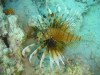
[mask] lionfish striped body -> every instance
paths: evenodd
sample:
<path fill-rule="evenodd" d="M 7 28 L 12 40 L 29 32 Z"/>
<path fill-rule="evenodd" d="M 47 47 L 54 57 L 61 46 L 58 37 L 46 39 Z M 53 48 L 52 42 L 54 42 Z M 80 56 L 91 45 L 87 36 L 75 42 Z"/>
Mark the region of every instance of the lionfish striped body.
<path fill-rule="evenodd" d="M 24 56 L 26 51 L 27 52 L 30 51 L 31 48 L 36 46 L 37 45 L 41 43 L 41 47 L 40 45 L 36 50 L 33 51 L 29 57 L 29 60 L 31 64 L 31 59 L 33 55 L 37 54 L 42 48 L 46 47 L 44 52 L 43 53 L 43 54 L 40 61 L 40 68 L 44 59 L 49 52 L 50 56 L 50 63 L 51 69 L 55 60 L 55 62 L 56 62 L 59 67 L 59 61 L 60 61 L 64 64 L 63 60 L 61 59 L 65 56 L 62 55 L 62 50 L 64 49 L 65 45 L 69 43 L 74 40 L 80 40 L 80 37 L 76 37 L 72 34 L 71 34 L 68 32 L 69 26 L 68 20 L 64 19 L 66 20 L 63 20 L 63 15 L 64 17 L 65 12 L 60 15 L 62 16 L 58 17 L 57 14 L 58 13 L 60 12 L 58 11 L 54 13 L 52 13 L 52 12 L 49 8 L 48 10 L 48 14 L 47 19 L 48 17 L 48 22 L 45 22 L 47 21 L 43 18 L 41 18 L 41 19 L 43 23 L 42 23 L 44 26 L 45 27 L 41 26 L 42 30 L 41 28 L 40 31 L 37 35 L 38 39 L 36 42 L 25 47 L 22 51 L 22 55 Z M 42 41 L 41 39 L 42 37 Z"/>

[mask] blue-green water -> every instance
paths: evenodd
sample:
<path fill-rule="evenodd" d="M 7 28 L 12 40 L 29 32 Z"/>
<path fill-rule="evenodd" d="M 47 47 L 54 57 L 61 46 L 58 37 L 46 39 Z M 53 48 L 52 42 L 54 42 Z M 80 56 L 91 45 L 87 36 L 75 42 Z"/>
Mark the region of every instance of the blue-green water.
<path fill-rule="evenodd" d="M 65 59 L 66 61 L 66 58 L 70 59 L 74 58 L 74 59 L 76 58 L 75 62 L 79 61 L 81 58 L 78 60 L 79 59 L 75 57 L 78 55 L 84 59 L 84 60 L 92 69 L 94 73 L 94 75 L 100 75 L 100 38 L 99 40 L 100 35 L 99 30 L 100 32 L 100 0 L 69 0 L 71 1 L 65 0 L 49 0 L 51 1 L 45 0 L 4 0 L 4 10 L 10 8 L 11 8 L 14 10 L 16 16 L 17 15 L 20 22 L 23 26 L 28 24 L 30 17 L 31 19 L 33 15 L 34 16 L 33 19 L 34 21 L 34 17 L 37 18 L 39 18 L 38 15 L 41 15 L 45 17 L 45 14 L 47 14 L 46 9 L 49 8 L 54 12 L 54 11 L 59 10 L 56 8 L 60 7 L 62 12 L 63 12 L 65 8 L 66 10 L 67 8 L 68 12 L 66 11 L 67 14 L 71 9 L 73 11 L 69 13 L 71 17 L 73 18 L 75 22 L 71 21 L 69 21 L 75 23 L 75 27 L 74 25 L 71 26 L 72 30 L 71 32 L 75 34 L 76 35 L 81 36 L 82 40 L 78 41 L 80 42 L 75 42 L 71 45 L 67 47 L 66 48 L 64 52 Z M 80 17 L 81 17 L 80 19 L 76 19 L 74 13 L 75 13 Z M 85 74 L 83 73 L 82 75 L 86 75 L 86 72 Z M 81 65 L 81 62 L 80 63 Z"/>

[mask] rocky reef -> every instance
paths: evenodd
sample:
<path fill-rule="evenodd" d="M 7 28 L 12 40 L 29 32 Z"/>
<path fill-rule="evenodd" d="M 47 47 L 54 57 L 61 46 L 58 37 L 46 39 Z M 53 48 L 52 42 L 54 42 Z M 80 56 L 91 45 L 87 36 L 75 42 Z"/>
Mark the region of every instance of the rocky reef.
<path fill-rule="evenodd" d="M 21 24 L 18 23 L 18 17 L 15 15 L 5 15 L 3 12 L 3 8 L 4 7 L 0 6 L 0 65 L 1 65 L 3 66 L 0 66 L 0 69 L 3 69 L 1 70 L 0 71 L 0 75 L 2 74 L 3 75 L 9 75 L 14 74 L 12 75 L 16 74 L 14 75 L 19 75 L 20 73 L 23 69 L 23 64 L 21 62 L 22 57 L 21 54 L 22 45 L 25 40 L 25 36 L 24 32 L 21 27 Z"/>

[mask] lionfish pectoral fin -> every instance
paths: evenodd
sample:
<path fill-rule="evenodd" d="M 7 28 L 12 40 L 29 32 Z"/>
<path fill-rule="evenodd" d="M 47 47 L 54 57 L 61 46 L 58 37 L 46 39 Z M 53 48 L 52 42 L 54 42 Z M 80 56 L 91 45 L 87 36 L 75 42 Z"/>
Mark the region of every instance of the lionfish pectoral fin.
<path fill-rule="evenodd" d="M 40 69 L 42 65 L 42 63 L 44 59 L 48 53 L 49 52 L 47 47 L 43 54 L 41 58 L 40 65 Z"/>
<path fill-rule="evenodd" d="M 43 44 L 34 51 L 32 53 L 29 57 L 29 62 L 31 63 L 32 56 L 38 53 L 44 46 L 44 44 Z"/>
<path fill-rule="evenodd" d="M 30 52 L 31 47 L 35 46 L 35 43 L 31 44 L 30 45 L 25 47 L 22 51 L 22 55 L 24 56 L 26 52 Z"/>
<path fill-rule="evenodd" d="M 57 65 L 60 66 L 58 57 L 55 55 L 54 54 L 54 59 Z"/>
<path fill-rule="evenodd" d="M 25 47 L 22 51 L 22 55 L 24 56 L 26 52 L 30 52 L 31 48 L 35 46 L 41 42 L 36 41 L 36 43 L 33 43 Z"/>
<path fill-rule="evenodd" d="M 55 51 L 57 52 L 56 53 L 59 60 L 65 65 L 62 58 L 64 58 L 64 57 L 59 49 Z"/>
<path fill-rule="evenodd" d="M 53 54 L 51 50 L 49 50 L 50 56 L 50 66 L 53 71 L 53 65 L 54 61 Z"/>

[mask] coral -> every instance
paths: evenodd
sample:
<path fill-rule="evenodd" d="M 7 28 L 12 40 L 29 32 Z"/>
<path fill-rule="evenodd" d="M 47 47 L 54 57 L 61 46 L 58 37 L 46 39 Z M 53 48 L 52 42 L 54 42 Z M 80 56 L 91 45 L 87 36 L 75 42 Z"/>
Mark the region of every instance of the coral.
<path fill-rule="evenodd" d="M 29 18 L 28 22 L 28 26 L 34 27 L 38 25 L 39 25 L 37 18 L 33 15 Z"/>
<path fill-rule="evenodd" d="M 44 62 L 45 64 L 42 65 L 41 70 L 39 64 L 36 64 L 38 65 L 31 67 L 33 68 L 29 68 L 29 65 L 25 66 L 26 68 L 25 67 L 24 71 L 22 75 L 28 75 L 26 74 L 31 75 L 94 75 L 92 70 L 91 67 L 84 58 L 80 55 L 74 55 L 72 58 L 71 56 L 69 60 L 66 56 L 66 59 L 64 59 L 65 65 L 60 64 L 62 65 L 60 67 L 55 64 L 54 65 L 54 69 L 53 70 L 49 67 L 48 63 L 45 63 L 46 62 L 48 61 L 48 58 L 45 59 Z M 27 73 L 27 70 L 31 70 L 29 71 Z M 70 61 L 71 60 L 73 61 Z"/>
<path fill-rule="evenodd" d="M 5 70 L 1 73 L 3 73 L 3 75 L 12 75 L 12 74 L 16 75 L 20 75 L 23 70 L 23 65 L 21 61 L 22 59 L 21 51 L 22 49 L 22 45 L 25 40 L 25 36 L 26 37 L 24 32 L 22 28 L 21 29 L 21 25 L 18 21 L 18 17 L 15 15 L 6 15 L 4 14 L 2 9 L 3 9 L 0 5 L 0 65 L 3 65 L 3 67 L 0 67 L 0 69 L 2 68 Z M 8 42 L 9 46 L 6 45 L 5 41 Z M 6 37 L 6 40 L 3 39 Z"/>
<path fill-rule="evenodd" d="M 6 15 L 15 14 L 14 10 L 11 8 L 4 10 L 4 12 Z"/>
<path fill-rule="evenodd" d="M 8 31 L 8 28 L 7 30 L 8 26 L 8 23 L 7 18 L 3 12 L 3 9 L 1 5 L 0 8 L 0 36 L 6 37 L 4 36 L 7 35 Z"/>
<path fill-rule="evenodd" d="M 7 39 L 9 41 L 9 44 L 10 44 L 10 48 L 12 48 L 14 51 L 15 49 L 18 50 L 18 49 L 15 48 L 16 47 L 20 48 L 21 44 L 24 42 L 25 39 L 25 35 L 24 32 L 20 26 L 22 25 L 19 23 L 16 15 L 9 15 L 7 16 L 3 14 L 3 12 L 2 12 L 3 10 L 2 10 L 2 7 L 0 7 L 0 13 L 1 15 L 0 15 L 1 17 L 0 17 L 0 33 L 2 37 L 5 37 L 7 35 Z M 14 47 L 14 48 L 13 47 Z"/>
<path fill-rule="evenodd" d="M 35 39 L 35 42 L 25 47 L 22 51 L 22 55 L 25 56 L 25 53 L 28 52 L 32 52 L 29 56 L 29 62 L 31 63 L 32 56 L 33 56 L 39 52 L 40 50 L 45 49 L 41 58 L 40 63 L 40 69 L 42 65 L 42 63 L 47 54 L 50 54 L 50 64 L 51 68 L 53 68 L 54 60 L 59 67 L 60 63 L 59 65 L 60 60 L 64 65 L 63 57 L 64 58 L 63 54 L 62 53 L 63 49 L 64 50 L 65 45 L 67 45 L 71 42 L 76 40 L 80 40 L 80 37 L 77 37 L 72 34 L 69 32 L 70 28 L 71 27 L 69 26 L 74 24 L 69 22 L 69 20 L 72 20 L 72 18 L 73 17 L 67 18 L 63 17 L 66 15 L 65 11 L 66 13 L 66 9 L 61 15 L 60 12 L 60 6 L 56 12 L 52 12 L 49 8 L 48 10 L 47 19 L 43 18 L 44 17 L 39 16 L 40 27 L 37 27 L 38 31 L 39 30 L 37 34 L 37 39 Z M 31 51 L 31 48 L 36 46 L 39 45 L 40 43 L 40 46 L 36 49 L 34 50 L 36 51 Z M 70 11 L 67 15 L 67 17 L 69 17 L 68 16 L 71 11 L 70 9 Z M 78 19 L 80 18 L 79 16 Z"/>
<path fill-rule="evenodd" d="M 4 49 L 5 47 L 6 49 L 6 46 L 3 41 L 3 40 L 0 39 L 0 50 Z"/>
<path fill-rule="evenodd" d="M 9 23 L 9 28 L 8 33 L 9 31 L 8 36 L 8 38 L 10 46 L 11 49 L 15 51 L 18 50 L 20 50 L 21 47 L 23 42 L 24 42 L 25 38 L 25 35 L 23 30 L 19 27 L 21 25 L 19 24 L 18 23 L 17 16 L 13 15 L 8 15 L 10 16 L 7 16 Z"/>
<path fill-rule="evenodd" d="M 6 47 L 5 42 L 4 44 L 3 40 L 0 39 L 0 57 L 4 55 L 12 53 L 12 50 L 11 49 Z"/>
<path fill-rule="evenodd" d="M 16 75 L 18 74 L 19 75 L 22 70 L 23 72 L 23 64 L 17 61 L 17 62 L 13 60 L 7 56 L 3 56 L 2 59 L 2 63 L 3 61 L 2 65 L 3 64 L 5 69 L 4 74 L 7 75 L 15 74 Z"/>

